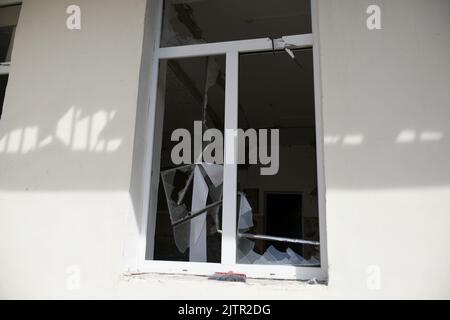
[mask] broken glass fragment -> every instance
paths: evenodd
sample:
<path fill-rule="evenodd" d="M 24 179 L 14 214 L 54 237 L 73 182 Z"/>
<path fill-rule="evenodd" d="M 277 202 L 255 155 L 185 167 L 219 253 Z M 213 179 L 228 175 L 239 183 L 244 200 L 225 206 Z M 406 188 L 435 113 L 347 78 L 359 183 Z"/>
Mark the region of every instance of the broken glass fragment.
<path fill-rule="evenodd" d="M 198 165 L 189 165 L 168 170 L 162 172 L 161 175 L 174 235 L 175 243 L 179 251 L 183 253 L 191 246 L 197 243 L 205 227 L 206 218 L 207 214 L 212 215 L 216 231 L 219 227 L 219 217 L 220 205 L 215 205 L 221 202 L 223 184 L 221 183 L 223 172 L 223 167 L 219 165 L 200 164 Z"/>

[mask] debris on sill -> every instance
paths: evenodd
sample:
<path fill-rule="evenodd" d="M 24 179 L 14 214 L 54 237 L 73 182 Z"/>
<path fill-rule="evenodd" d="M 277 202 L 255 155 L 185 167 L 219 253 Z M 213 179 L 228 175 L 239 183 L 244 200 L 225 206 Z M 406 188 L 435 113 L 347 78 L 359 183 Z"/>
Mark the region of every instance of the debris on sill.
<path fill-rule="evenodd" d="M 209 280 L 213 280 L 227 282 L 239 282 L 246 283 L 247 279 L 246 275 L 244 274 L 235 273 L 231 271 L 226 273 L 221 272 L 217 272 L 208 278 Z"/>

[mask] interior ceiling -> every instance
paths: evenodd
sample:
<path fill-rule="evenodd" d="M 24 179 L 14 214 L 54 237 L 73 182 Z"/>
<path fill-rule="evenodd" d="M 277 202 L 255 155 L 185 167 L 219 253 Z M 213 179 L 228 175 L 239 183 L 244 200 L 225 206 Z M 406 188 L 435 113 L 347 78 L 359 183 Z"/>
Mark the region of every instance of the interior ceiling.
<path fill-rule="evenodd" d="M 295 136 L 304 135 L 305 130 L 314 131 L 315 125 L 312 50 L 300 50 L 295 52 L 297 63 L 285 52 L 242 55 L 240 59 L 239 94 L 239 127 L 244 128 L 285 128 Z M 309 13 L 309 1 L 287 0 L 282 1 L 226 0 L 199 0 L 195 1 L 170 1 L 174 3 L 189 3 L 196 25 L 201 28 L 201 33 L 208 39 L 221 39 L 230 40 L 251 38 L 255 35 L 260 38 L 261 30 L 269 30 L 280 35 L 292 33 L 283 30 L 301 30 L 302 17 Z M 175 110 L 166 115 L 165 131 L 171 131 L 176 128 L 185 127 L 187 121 L 202 120 L 202 102 L 193 97 L 193 89 L 186 86 L 186 79 L 182 79 L 171 70 L 169 61 L 167 81 L 166 110 Z M 198 95 L 203 95 L 206 72 L 206 57 L 201 58 L 181 59 L 175 60 L 194 85 Z M 208 91 L 209 104 L 223 123 L 224 111 L 224 86 L 220 82 Z M 221 56 L 214 58 L 220 66 L 225 77 L 225 58 Z M 284 139 L 282 130 L 282 139 L 288 144 L 303 144 L 300 138 Z M 229 20 L 224 28 L 223 22 L 226 16 Z"/>
<path fill-rule="evenodd" d="M 287 35 L 310 33 L 311 29 L 310 0 L 166 0 L 165 11 L 166 29 L 163 33 L 163 41 L 175 34 L 167 30 L 172 27 L 176 34 L 185 38 L 188 42 L 192 43 L 196 40 L 203 42 L 215 42 L 269 37 L 275 38 Z M 187 40 L 190 36 L 193 39 Z"/>
<path fill-rule="evenodd" d="M 0 62 L 5 62 L 7 53 L 9 48 L 12 35 L 13 31 L 13 27 L 0 27 Z"/>
<path fill-rule="evenodd" d="M 3 5 L 14 3 L 13 1 L 2 1 L 0 0 L 0 62 L 5 62 L 6 56 L 10 45 L 10 41 L 11 41 L 14 28 L 17 24 L 21 6 L 15 6 L 1 7 Z"/>
<path fill-rule="evenodd" d="M 0 0 L 0 6 L 5 6 L 10 5 L 19 4 L 23 1 L 13 0 Z"/>
<path fill-rule="evenodd" d="M 6 27 L 13 26 L 17 25 L 18 18 L 20 13 L 21 7 L 20 5 L 8 6 L 2 6 L 0 3 L 0 27 Z"/>

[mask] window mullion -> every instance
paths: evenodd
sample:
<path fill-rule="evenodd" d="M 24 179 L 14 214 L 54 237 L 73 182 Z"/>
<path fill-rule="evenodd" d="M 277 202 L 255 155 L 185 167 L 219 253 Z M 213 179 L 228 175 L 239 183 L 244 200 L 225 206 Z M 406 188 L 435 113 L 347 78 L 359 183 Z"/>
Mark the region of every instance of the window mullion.
<path fill-rule="evenodd" d="M 226 77 L 225 100 L 225 144 L 223 198 L 222 231 L 222 264 L 231 266 L 236 264 L 236 234 L 237 186 L 237 151 L 236 136 L 238 125 L 238 86 L 239 64 L 239 55 L 238 51 L 234 51 L 226 53 Z"/>

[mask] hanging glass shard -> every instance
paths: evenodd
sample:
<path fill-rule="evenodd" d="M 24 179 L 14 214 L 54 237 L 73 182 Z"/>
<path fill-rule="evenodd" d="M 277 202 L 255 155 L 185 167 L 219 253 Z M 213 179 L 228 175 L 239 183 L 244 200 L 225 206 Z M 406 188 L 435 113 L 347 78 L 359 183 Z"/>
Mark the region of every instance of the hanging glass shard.
<path fill-rule="evenodd" d="M 194 164 L 163 171 L 161 175 L 174 235 L 175 243 L 179 251 L 183 253 L 199 241 L 203 241 L 201 234 L 205 227 L 206 220 L 206 216 L 209 215 L 213 218 L 214 224 L 214 233 L 219 229 L 219 214 L 222 203 L 223 176 L 223 166 L 208 164 Z"/>

